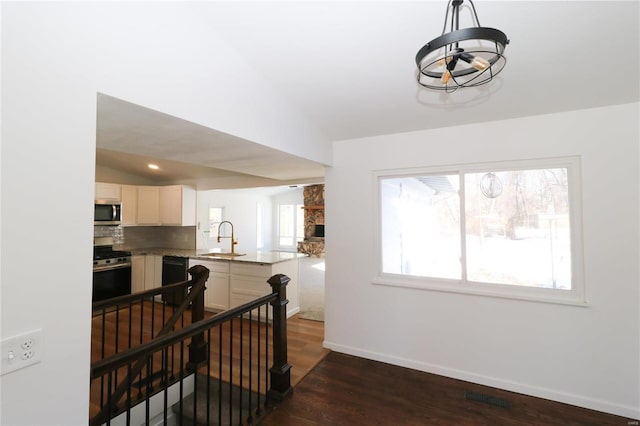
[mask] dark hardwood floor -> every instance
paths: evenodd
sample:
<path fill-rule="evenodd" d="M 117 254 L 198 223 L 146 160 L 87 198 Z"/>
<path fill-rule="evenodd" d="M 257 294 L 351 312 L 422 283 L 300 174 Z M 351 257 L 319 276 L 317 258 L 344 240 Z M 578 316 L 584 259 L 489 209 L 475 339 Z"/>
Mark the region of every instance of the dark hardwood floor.
<path fill-rule="evenodd" d="M 269 426 L 351 425 L 515 425 L 574 425 L 579 426 L 638 425 L 634 420 L 452 379 L 333 352 L 323 348 L 324 323 L 302 319 L 297 315 L 288 320 L 288 362 L 292 366 L 291 379 L 294 390 L 291 396 L 273 410 L 261 424 Z M 132 330 L 137 339 L 148 340 L 151 336 L 147 315 L 142 328 L 144 332 L 142 339 L 137 326 Z M 92 359 L 100 358 L 98 348 L 94 346 L 101 336 L 101 328 L 94 324 Z M 105 330 L 108 341 L 113 341 L 115 332 L 115 320 L 111 314 Z M 100 394 L 93 384 L 91 399 L 92 416 L 98 408 L 95 400 Z M 139 324 L 139 313 L 134 309 L 132 315 Z M 123 314 L 118 321 L 127 322 L 128 316 Z M 106 353 L 112 353 L 115 349 L 111 344 Z M 163 309 L 157 309 L 153 315 L 159 316 Z M 472 392 L 469 398 L 465 398 L 465 392 Z M 497 406 L 486 402 L 495 402 Z"/>
<path fill-rule="evenodd" d="M 540 426 L 544 425 L 617 426 L 638 425 L 634 420 L 510 392 L 351 356 L 332 352 L 326 357 L 295 387 L 291 396 L 278 406 L 261 424 L 269 426 L 346 425 L 492 425 L 523 425 Z M 469 399 L 465 399 L 465 392 L 472 392 Z M 497 404 L 491 406 L 487 401 Z"/>

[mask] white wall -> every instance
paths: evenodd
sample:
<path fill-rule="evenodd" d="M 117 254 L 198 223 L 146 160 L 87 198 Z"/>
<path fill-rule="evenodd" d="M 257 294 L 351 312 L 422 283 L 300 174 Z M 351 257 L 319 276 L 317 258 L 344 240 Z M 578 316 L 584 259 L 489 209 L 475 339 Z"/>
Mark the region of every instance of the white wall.
<path fill-rule="evenodd" d="M 443 375 L 631 417 L 640 418 L 640 384 L 639 197 L 639 104 L 619 106 L 505 121 L 347 141 L 334 144 L 334 167 L 326 170 L 326 221 L 331 232 L 327 234 L 325 345 L 331 349 Z M 375 208 L 373 204 L 373 170 L 505 160 L 536 158 L 579 155 L 582 161 L 584 261 L 588 307 L 581 307 L 372 285 L 376 269 L 373 247 Z"/>
<path fill-rule="evenodd" d="M 92 203 L 94 186 L 96 94 L 101 92 L 326 164 L 332 155 L 326 144 L 317 143 L 321 136 L 244 63 L 230 48 L 216 38 L 207 24 L 206 14 L 212 12 L 213 3 L 38 2 L 2 2 L 2 99 L 2 267 L 1 334 L 5 337 L 42 327 L 44 357 L 40 364 L 2 376 L 1 425 L 87 425 L 89 391 L 92 224 Z M 279 123 L 296 123 L 285 127 Z"/>
<path fill-rule="evenodd" d="M 255 188 L 235 190 L 220 190 L 198 191 L 197 196 L 197 204 L 198 208 L 197 219 L 200 226 L 197 232 L 197 248 L 222 248 L 227 250 L 231 247 L 228 239 L 222 239 L 221 243 L 217 243 L 214 238 L 204 239 L 208 236 L 201 231 L 206 230 L 208 222 L 208 208 L 213 207 L 224 207 L 224 220 L 230 220 L 234 225 L 234 230 L 238 240 L 237 252 L 257 251 L 257 203 L 262 204 L 262 225 L 263 247 L 259 250 L 269 250 L 273 248 L 272 241 L 272 230 L 274 226 L 273 207 L 272 197 L 274 193 L 289 192 L 288 188 L 276 187 L 269 188 Z M 222 236 L 230 235 L 229 225 L 224 225 Z"/>
<path fill-rule="evenodd" d="M 197 220 L 199 224 L 197 232 L 197 249 L 220 248 L 227 250 L 231 247 L 228 239 L 222 239 L 220 243 L 203 232 L 207 228 L 208 220 L 208 208 L 213 207 L 224 207 L 224 220 L 230 220 L 234 225 L 234 230 L 238 240 L 237 251 L 242 252 L 261 250 L 277 250 L 276 244 L 277 210 L 277 203 L 303 204 L 303 188 L 275 187 L 264 187 L 233 190 L 210 190 L 197 192 Z M 257 203 L 262 203 L 262 220 L 263 248 L 256 247 L 257 237 Z M 222 236 L 230 235 L 228 225 L 224 225 Z"/>

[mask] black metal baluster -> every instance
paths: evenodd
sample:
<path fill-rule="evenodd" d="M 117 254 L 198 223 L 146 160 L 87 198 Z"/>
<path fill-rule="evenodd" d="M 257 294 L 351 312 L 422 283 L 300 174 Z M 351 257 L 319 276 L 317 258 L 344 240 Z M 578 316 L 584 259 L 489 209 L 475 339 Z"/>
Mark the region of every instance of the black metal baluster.
<path fill-rule="evenodd" d="M 193 399 L 193 412 L 192 410 L 193 416 L 192 420 L 193 426 L 197 426 L 197 406 L 198 392 L 198 388 L 197 371 L 194 370 L 193 373 L 194 382 Z"/>
<path fill-rule="evenodd" d="M 183 386 L 184 376 L 183 372 L 184 360 L 184 339 L 180 341 L 179 374 L 179 404 L 180 424 L 182 424 L 183 414 L 183 408 L 184 390 Z"/>
<path fill-rule="evenodd" d="M 170 376 L 172 383 L 175 379 L 175 348 L 175 344 L 171 346 L 171 374 Z M 174 323 L 174 326 L 172 327 L 172 331 L 175 331 L 176 328 Z M 175 311 L 175 307 L 171 312 L 173 314 Z"/>
<path fill-rule="evenodd" d="M 224 323 L 220 323 L 219 328 L 219 340 L 218 349 L 219 355 L 218 378 L 218 425 L 222 425 L 222 384 L 223 372 L 222 368 L 223 364 L 223 327 Z"/>
<path fill-rule="evenodd" d="M 168 360 L 167 356 L 165 356 L 165 353 L 168 352 L 168 347 L 162 350 L 163 357 L 162 360 L 162 369 L 163 367 L 162 376 L 162 382 L 164 383 L 163 400 L 163 424 L 166 425 L 167 423 L 168 401 L 168 368 L 167 364 Z"/>
<path fill-rule="evenodd" d="M 129 385 L 127 389 L 127 395 L 126 402 L 127 406 L 126 415 L 126 424 L 129 425 L 131 424 L 131 409 L 132 405 L 131 400 L 131 383 L 129 383 Z M 131 363 L 127 364 L 127 373 L 126 377 L 129 378 L 131 377 Z"/>
<path fill-rule="evenodd" d="M 130 301 L 128 307 L 129 316 L 128 325 L 128 349 L 130 349 L 132 345 L 132 320 L 133 318 L 132 313 L 133 303 L 134 302 Z"/>
<path fill-rule="evenodd" d="M 107 395 L 107 408 L 108 406 L 106 425 L 110 426 L 111 422 L 111 413 L 113 412 L 111 392 L 112 382 L 112 372 L 109 372 L 108 375 L 108 381 L 107 379 L 108 387 L 109 391 Z"/>
<path fill-rule="evenodd" d="M 144 323 L 143 325 L 144 315 L 144 297 L 140 302 L 140 323 L 139 336 L 140 344 L 143 344 L 144 339 L 143 337 Z M 141 400 L 143 398 L 142 391 L 143 382 L 142 379 L 142 369 L 139 370 L 138 377 L 138 400 Z"/>
<path fill-rule="evenodd" d="M 242 389 L 243 383 L 243 362 L 244 358 L 243 349 L 243 340 L 244 336 L 243 331 L 244 320 L 241 315 L 239 318 L 240 323 L 240 327 L 239 331 L 240 335 L 239 342 L 239 354 L 240 368 L 239 389 L 238 393 L 239 397 L 239 407 L 238 411 L 239 415 L 239 422 L 240 426 L 243 424 L 242 414 L 243 400 L 242 396 L 243 388 Z"/>
<path fill-rule="evenodd" d="M 168 354 L 168 348 L 164 349 L 161 354 L 161 363 L 163 371 L 161 371 L 161 385 L 167 385 L 168 381 L 166 374 L 165 374 L 168 368 L 167 358 Z M 165 306 L 163 302 L 162 307 L 162 326 L 164 327 L 166 319 L 165 318 Z M 172 332 L 174 329 L 172 326 Z"/>
<path fill-rule="evenodd" d="M 207 357 L 206 380 L 206 399 L 207 403 L 206 410 L 206 424 L 210 424 L 210 409 L 211 391 L 210 387 L 211 381 L 211 327 L 207 331 Z"/>
<path fill-rule="evenodd" d="M 265 314 L 266 312 L 265 319 L 265 395 L 268 395 L 269 383 L 269 339 L 269 305 L 266 305 Z M 269 402 L 267 397 L 265 396 L 265 408 L 267 408 Z"/>
<path fill-rule="evenodd" d="M 262 331 L 261 328 L 262 328 L 260 320 L 261 315 L 261 311 L 262 305 L 258 307 L 258 340 L 257 344 L 258 348 L 257 360 L 258 358 L 257 373 L 258 374 L 257 381 L 257 400 L 256 415 L 259 417 L 261 414 L 260 393 L 261 375 L 261 360 L 260 351 Z"/>
<path fill-rule="evenodd" d="M 148 364 L 149 368 L 148 369 L 148 375 L 147 377 L 150 391 L 153 392 L 154 388 L 153 384 L 154 366 L 154 358 L 153 354 L 149 357 Z M 155 300 L 152 300 L 151 309 L 151 340 L 155 339 L 155 309 L 156 305 Z"/>
<path fill-rule="evenodd" d="M 101 360 L 105 358 L 105 344 L 106 322 L 106 308 L 103 308 L 101 317 L 102 317 L 101 333 L 102 331 L 101 339 Z M 104 375 L 102 375 L 100 381 L 100 405 L 102 409 L 104 402 Z M 110 385 L 109 388 L 110 390 Z"/>
<path fill-rule="evenodd" d="M 253 364 L 252 366 L 253 358 L 253 309 L 249 313 L 249 369 L 249 383 L 248 388 L 249 392 L 248 409 L 248 413 L 247 424 L 253 424 L 252 407 L 253 373 Z"/>
<path fill-rule="evenodd" d="M 233 423 L 232 419 L 233 409 L 232 399 L 233 393 L 233 387 L 232 389 L 233 383 L 233 318 L 229 322 L 229 346 L 230 350 L 229 357 L 229 426 Z"/>
<path fill-rule="evenodd" d="M 114 337 L 115 351 L 116 355 L 119 351 L 119 323 L 120 309 L 119 305 L 116 305 L 115 318 L 115 335 Z M 118 382 L 118 370 L 116 369 L 114 373 L 114 391 L 116 386 L 117 388 Z"/>
<path fill-rule="evenodd" d="M 151 382 L 151 374 L 150 369 L 151 369 L 150 365 L 151 359 L 154 355 L 149 355 L 147 359 L 147 373 L 146 382 L 145 405 L 145 426 L 149 426 L 150 422 L 149 423 L 150 417 L 150 404 Z"/>

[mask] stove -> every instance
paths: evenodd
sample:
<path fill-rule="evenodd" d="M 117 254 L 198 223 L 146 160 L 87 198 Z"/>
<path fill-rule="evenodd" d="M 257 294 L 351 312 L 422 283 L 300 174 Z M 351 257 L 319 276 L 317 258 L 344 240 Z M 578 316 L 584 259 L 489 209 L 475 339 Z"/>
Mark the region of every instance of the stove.
<path fill-rule="evenodd" d="M 107 266 L 112 266 L 127 264 L 131 264 L 131 252 L 125 251 L 113 250 L 111 246 L 94 246 L 93 265 L 94 270 L 97 268 L 103 269 Z"/>
<path fill-rule="evenodd" d="M 113 250 L 112 245 L 103 245 L 99 246 L 94 246 L 93 265 L 93 302 L 99 301 L 115 297 L 126 295 L 131 293 L 131 252 L 125 251 Z"/>

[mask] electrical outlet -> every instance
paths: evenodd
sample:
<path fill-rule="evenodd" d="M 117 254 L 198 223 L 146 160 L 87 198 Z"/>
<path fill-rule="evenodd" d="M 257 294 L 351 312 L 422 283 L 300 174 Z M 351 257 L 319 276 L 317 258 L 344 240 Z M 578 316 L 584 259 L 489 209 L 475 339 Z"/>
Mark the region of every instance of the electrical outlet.
<path fill-rule="evenodd" d="M 38 329 L 6 339 L 1 341 L 1 351 L 0 376 L 17 370 L 40 362 L 42 354 L 42 330 Z"/>

